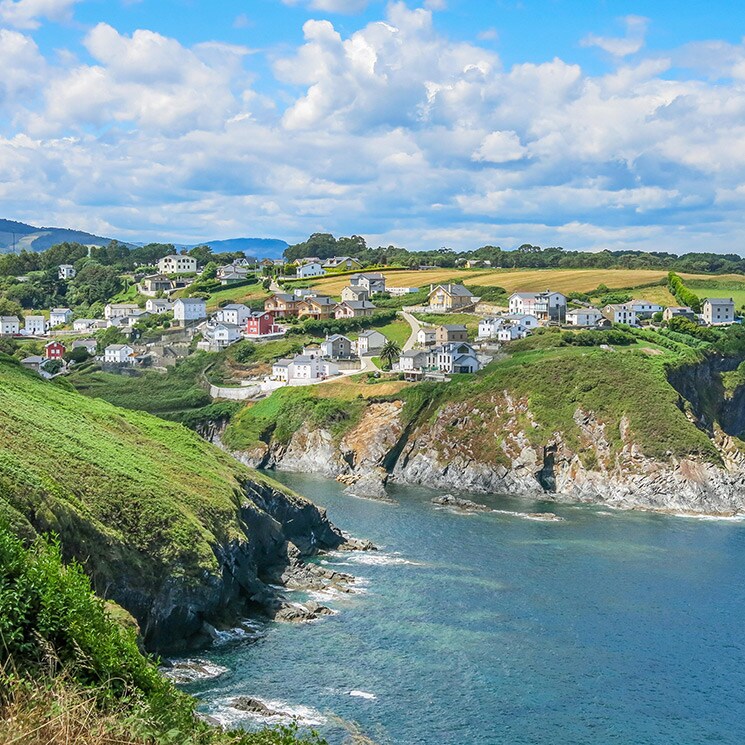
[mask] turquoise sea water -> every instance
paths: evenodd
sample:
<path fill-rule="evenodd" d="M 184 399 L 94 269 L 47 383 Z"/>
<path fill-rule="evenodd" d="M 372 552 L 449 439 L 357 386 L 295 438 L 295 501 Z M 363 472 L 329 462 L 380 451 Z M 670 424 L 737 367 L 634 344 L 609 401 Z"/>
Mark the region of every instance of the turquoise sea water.
<path fill-rule="evenodd" d="M 337 482 L 281 472 L 277 478 L 327 508 L 332 521 L 352 534 L 373 540 L 381 551 L 327 558 L 329 565 L 362 578 L 364 593 L 324 600 L 339 613 L 308 625 L 267 624 L 255 640 L 226 644 L 201 656 L 228 669 L 222 676 L 187 687 L 201 698 L 201 710 L 233 723 L 257 724 L 227 705 L 237 695 L 253 695 L 300 714 L 335 745 L 344 741 L 345 731 L 338 721 L 354 722 L 376 742 L 403 745 L 539 744 L 570 745 L 605 743 L 680 745 L 745 743 L 745 523 L 608 511 L 598 506 L 562 506 L 480 495 L 473 498 L 501 510 L 524 512 L 551 510 L 565 518 L 563 522 L 539 522 L 501 513 L 463 515 L 436 508 L 428 501 L 438 492 L 404 487 L 392 489 L 397 505 L 344 497 Z"/>

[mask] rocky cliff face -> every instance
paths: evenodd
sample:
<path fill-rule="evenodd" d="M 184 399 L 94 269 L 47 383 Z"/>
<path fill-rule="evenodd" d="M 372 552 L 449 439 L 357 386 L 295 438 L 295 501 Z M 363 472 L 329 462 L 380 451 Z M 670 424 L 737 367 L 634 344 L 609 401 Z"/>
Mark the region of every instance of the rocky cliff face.
<path fill-rule="evenodd" d="M 698 456 L 649 458 L 639 449 L 627 419 L 622 419 L 617 431 L 612 431 L 591 411 L 576 408 L 572 430 L 580 435 L 569 438 L 564 431 L 534 436 L 535 423 L 527 400 L 512 397 L 507 391 L 495 391 L 488 401 L 445 403 L 435 417 L 405 428 L 400 402 L 372 403 L 357 426 L 338 441 L 329 431 L 300 429 L 285 447 L 269 445 L 249 462 L 266 467 L 313 472 L 364 486 L 361 496 L 378 496 L 370 484 L 391 481 L 437 488 L 492 493 L 505 493 L 562 500 L 602 502 L 612 507 L 723 515 L 745 512 L 745 455 L 735 435 L 745 431 L 745 388 L 738 389 L 730 398 L 723 394 L 720 372 L 736 368 L 738 361 L 717 359 L 674 373 L 670 382 L 680 395 L 679 405 L 691 423 L 709 434 L 719 454 L 720 462 L 710 462 Z M 498 429 L 490 425 L 494 420 L 502 423 Z"/>

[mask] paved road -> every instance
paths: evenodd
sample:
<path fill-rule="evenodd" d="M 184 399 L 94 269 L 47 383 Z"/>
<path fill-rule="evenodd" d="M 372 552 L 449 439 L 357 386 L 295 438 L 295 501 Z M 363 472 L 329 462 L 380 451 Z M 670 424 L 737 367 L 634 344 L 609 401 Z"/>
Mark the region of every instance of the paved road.
<path fill-rule="evenodd" d="M 421 327 L 420 323 L 414 316 L 407 312 L 402 311 L 402 316 L 409 324 L 412 330 L 412 332 L 402 349 L 402 351 L 408 351 L 412 349 L 416 343 L 417 334 Z"/>

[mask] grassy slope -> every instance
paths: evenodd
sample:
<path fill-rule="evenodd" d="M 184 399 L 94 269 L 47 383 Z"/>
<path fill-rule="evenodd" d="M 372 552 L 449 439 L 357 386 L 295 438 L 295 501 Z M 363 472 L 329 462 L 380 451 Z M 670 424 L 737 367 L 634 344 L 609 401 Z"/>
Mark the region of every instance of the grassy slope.
<path fill-rule="evenodd" d="M 167 574 L 189 578 L 218 567 L 211 547 L 215 541 L 241 535 L 235 511 L 243 482 L 265 480 L 181 426 L 138 412 L 127 411 L 45 382 L 11 362 L 0 360 L 0 433 L 4 446 L 0 454 L 0 510 L 30 517 L 38 529 L 59 531 L 71 553 L 89 557 L 89 565 L 103 581 L 116 569 L 117 561 L 131 569 L 137 565 L 154 580 Z"/>
<path fill-rule="evenodd" d="M 667 381 L 666 368 L 687 360 L 683 353 L 672 352 L 646 340 L 610 351 L 587 347 L 557 346 L 558 334 L 543 334 L 513 344 L 511 357 L 491 364 L 477 376 L 455 376 L 451 383 L 416 385 L 378 392 L 381 397 L 400 398 L 406 402 L 405 417 L 418 417 L 421 424 L 434 423 L 448 404 L 450 408 L 469 407 L 469 426 L 452 426 L 445 447 L 461 445 L 487 462 L 499 458 L 497 445 L 510 416 L 502 413 L 505 391 L 514 399 L 527 400 L 536 427 L 526 419 L 519 424 L 534 445 L 547 445 L 558 431 L 569 445 L 581 449 L 580 430 L 573 418 L 578 407 L 593 414 L 606 425 L 606 434 L 613 448 L 621 447 L 621 420 L 627 417 L 632 437 L 645 455 L 662 458 L 694 454 L 718 462 L 719 455 L 705 434 L 692 425 L 678 407 L 678 394 Z M 259 403 L 243 410 L 226 431 L 226 442 L 235 448 L 249 447 L 270 436 L 286 442 L 303 418 L 310 416 L 315 426 L 331 426 L 339 436 L 359 420 L 359 399 L 349 402 L 340 386 L 324 391 L 331 399 L 324 410 L 315 410 L 315 403 L 306 399 L 317 394 L 289 390 L 281 391 Z M 349 416 L 326 416 L 331 412 L 349 412 Z"/>

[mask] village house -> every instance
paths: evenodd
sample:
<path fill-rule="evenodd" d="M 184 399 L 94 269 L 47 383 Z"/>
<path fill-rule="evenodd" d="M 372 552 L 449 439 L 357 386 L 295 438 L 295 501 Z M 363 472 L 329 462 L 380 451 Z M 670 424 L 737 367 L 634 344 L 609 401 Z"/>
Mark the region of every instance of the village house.
<path fill-rule="evenodd" d="M 496 317 L 491 317 L 487 318 L 483 318 L 479 322 L 477 339 L 493 339 L 497 337 L 499 328 L 503 325 L 504 321 L 502 318 Z"/>
<path fill-rule="evenodd" d="M 468 341 L 466 326 L 461 324 L 448 324 L 439 326 L 436 329 L 436 343 L 442 345 L 451 342 L 464 342 Z"/>
<path fill-rule="evenodd" d="M 139 305 L 132 303 L 108 303 L 104 309 L 104 317 L 108 320 L 112 318 L 117 318 L 126 317 L 139 310 Z"/>
<path fill-rule="evenodd" d="M 76 277 L 76 271 L 73 265 L 67 264 L 63 264 L 58 266 L 58 279 L 67 281 Z"/>
<path fill-rule="evenodd" d="M 25 317 L 24 322 L 24 333 L 27 335 L 44 335 L 46 331 L 46 319 L 40 315 L 30 315 Z"/>
<path fill-rule="evenodd" d="M 52 328 L 70 323 L 72 319 L 73 313 L 71 309 L 67 308 L 54 308 L 50 310 L 49 327 Z"/>
<path fill-rule="evenodd" d="M 173 311 L 173 301 L 165 299 L 154 298 L 150 298 L 146 301 L 145 308 L 150 314 L 158 315 Z"/>
<path fill-rule="evenodd" d="M 474 349 L 470 344 L 462 342 L 450 342 L 430 349 L 427 353 L 427 366 L 443 373 L 475 373 L 482 367 Z"/>
<path fill-rule="evenodd" d="M 631 325 L 637 325 L 637 319 L 636 314 L 630 304 L 625 303 L 619 304 L 609 304 L 602 308 L 602 312 L 603 316 L 612 323 L 619 323 Z"/>
<path fill-rule="evenodd" d="M 2 316 L 0 319 L 0 335 L 16 335 L 20 333 L 20 322 L 17 316 Z"/>
<path fill-rule="evenodd" d="M 110 364 L 134 364 L 135 360 L 134 349 L 130 346 L 126 344 L 113 344 L 106 347 L 104 351 L 104 362 Z"/>
<path fill-rule="evenodd" d="M 698 321 L 696 314 L 690 307 L 684 306 L 667 306 L 663 312 L 663 320 L 668 321 L 675 317 L 683 317 L 694 322 Z"/>
<path fill-rule="evenodd" d="M 197 260 L 190 256 L 173 254 L 162 258 L 158 262 L 158 269 L 159 273 L 168 275 L 173 274 L 180 274 L 195 273 L 197 270 Z"/>
<path fill-rule="evenodd" d="M 370 297 L 375 294 L 385 292 L 386 288 L 386 281 L 384 275 L 380 273 L 359 273 L 350 276 L 350 287 L 360 287 L 367 290 Z"/>
<path fill-rule="evenodd" d="M 180 298 L 174 302 L 173 310 L 174 319 L 180 323 L 184 324 L 189 322 L 203 319 L 207 317 L 206 306 L 206 301 L 202 298 Z"/>
<path fill-rule="evenodd" d="M 232 284 L 246 280 L 251 272 L 245 267 L 234 263 L 218 267 L 216 277 L 222 285 Z"/>
<path fill-rule="evenodd" d="M 313 256 L 311 257 L 305 257 L 299 258 L 292 262 L 291 266 L 299 267 L 305 264 L 310 263 L 321 263 L 321 258 Z"/>
<path fill-rule="evenodd" d="M 272 366 L 272 378 L 286 383 L 290 385 L 300 383 L 307 383 L 323 379 L 338 374 L 338 367 L 331 362 L 324 360 L 317 354 L 304 354 L 296 356 L 292 359 L 279 359 Z"/>
<path fill-rule="evenodd" d="M 359 286 L 354 287 L 350 286 L 347 286 L 342 289 L 341 296 L 341 301 L 361 301 L 370 299 L 370 293 L 365 287 Z"/>
<path fill-rule="evenodd" d="M 168 292 L 174 288 L 174 281 L 164 274 L 158 274 L 148 275 L 141 280 L 140 285 L 145 292 L 154 294 L 160 292 Z"/>
<path fill-rule="evenodd" d="M 509 314 L 533 315 L 541 322 L 553 321 L 564 322 L 566 318 L 567 306 L 567 299 L 562 293 L 548 290 L 544 292 L 515 292 L 508 298 Z"/>
<path fill-rule="evenodd" d="M 650 318 L 655 313 L 663 311 L 663 306 L 646 300 L 635 299 L 637 300 L 632 300 L 627 303 L 636 314 L 637 318 Z"/>
<path fill-rule="evenodd" d="M 324 269 L 333 271 L 338 270 L 345 270 L 347 271 L 361 268 L 361 262 L 352 257 L 345 256 L 343 257 L 332 257 L 325 260 L 322 264 Z"/>
<path fill-rule="evenodd" d="M 527 336 L 529 332 L 526 328 L 516 323 L 506 323 L 497 331 L 497 337 L 500 342 L 506 343 Z"/>
<path fill-rule="evenodd" d="M 423 369 L 427 362 L 427 352 L 423 350 L 410 350 L 401 353 L 398 363 L 398 369 L 402 372 L 408 372 Z"/>
<path fill-rule="evenodd" d="M 524 329 L 531 331 L 539 327 L 539 322 L 536 315 L 515 313 L 516 314 L 507 314 L 504 318 L 505 322 L 516 324 Z"/>
<path fill-rule="evenodd" d="M 229 323 L 238 326 L 243 326 L 252 315 L 251 309 L 244 304 L 240 303 L 232 303 L 224 306 L 216 311 L 215 316 L 216 320 L 220 322 Z"/>
<path fill-rule="evenodd" d="M 44 357 L 37 355 L 32 355 L 22 359 L 21 364 L 26 368 L 37 372 L 41 372 L 42 366 L 46 360 Z"/>
<path fill-rule="evenodd" d="M 444 285 L 431 286 L 428 298 L 428 304 L 431 310 L 451 312 L 466 309 L 473 305 L 475 301 L 470 291 L 461 284 L 446 284 Z"/>
<path fill-rule="evenodd" d="M 81 319 L 76 319 L 73 323 L 73 330 L 79 332 L 84 332 L 89 330 L 94 327 L 97 319 L 88 319 L 85 318 Z"/>
<path fill-rule="evenodd" d="M 357 351 L 360 356 L 373 353 L 382 349 L 388 340 L 383 334 L 373 329 L 369 329 L 360 333 L 357 342 Z"/>
<path fill-rule="evenodd" d="M 265 311 L 271 313 L 274 318 L 280 318 L 293 317 L 298 315 L 299 306 L 302 301 L 300 297 L 283 293 L 276 293 L 265 300 L 264 307 Z"/>
<path fill-rule="evenodd" d="M 432 327 L 419 327 L 421 328 L 417 331 L 416 340 L 417 345 L 424 347 L 431 346 L 436 343 L 436 329 Z"/>
<path fill-rule="evenodd" d="M 266 336 L 281 334 L 284 330 L 279 325 L 275 324 L 272 314 L 266 311 L 252 313 L 246 320 L 244 332 L 246 337 L 251 338 L 260 338 Z"/>
<path fill-rule="evenodd" d="M 333 317 L 336 303 L 332 298 L 325 296 L 318 295 L 318 296 L 306 298 L 298 303 L 298 316 L 301 318 L 310 318 L 316 320 L 327 319 Z"/>
<path fill-rule="evenodd" d="M 350 339 L 343 335 L 335 334 L 326 338 L 320 345 L 320 353 L 324 358 L 335 359 L 348 359 L 352 357 L 352 343 Z"/>
<path fill-rule="evenodd" d="M 297 268 L 296 275 L 300 279 L 322 276 L 325 272 L 322 266 L 319 262 L 309 262 L 303 264 Z"/>
<path fill-rule="evenodd" d="M 735 322 L 735 304 L 732 298 L 708 298 L 703 301 L 702 306 L 702 315 L 705 322 L 709 325 L 728 325 Z"/>
<path fill-rule="evenodd" d="M 57 360 L 62 358 L 66 351 L 65 345 L 56 340 L 54 340 L 47 343 L 44 348 L 44 357 L 47 359 Z"/>
<path fill-rule="evenodd" d="M 293 289 L 293 296 L 299 299 L 303 299 L 316 296 L 320 293 L 318 291 L 312 288 L 297 288 Z"/>
<path fill-rule="evenodd" d="M 334 317 L 337 319 L 344 319 L 358 317 L 365 317 L 372 316 L 376 310 L 376 306 L 371 302 L 367 300 L 362 300 L 358 301 L 344 301 L 336 305 L 334 311 Z"/>
<path fill-rule="evenodd" d="M 78 348 L 85 348 L 88 354 L 92 356 L 96 355 L 97 347 L 97 343 L 96 339 L 90 338 L 86 339 L 78 340 L 73 341 L 72 346 L 73 351 Z"/>
<path fill-rule="evenodd" d="M 150 316 L 150 314 L 147 310 L 138 308 L 138 309 L 133 311 L 128 315 L 123 318 L 128 326 L 133 327 L 136 322 Z"/>
<path fill-rule="evenodd" d="M 217 347 L 224 348 L 238 341 L 242 338 L 241 333 L 241 327 L 235 324 L 224 322 L 219 322 L 214 325 L 208 327 L 206 336 L 212 340 Z"/>
<path fill-rule="evenodd" d="M 604 317 L 602 313 L 595 307 L 590 306 L 574 309 L 566 313 L 566 323 L 569 325 L 588 328 L 596 326 Z"/>

